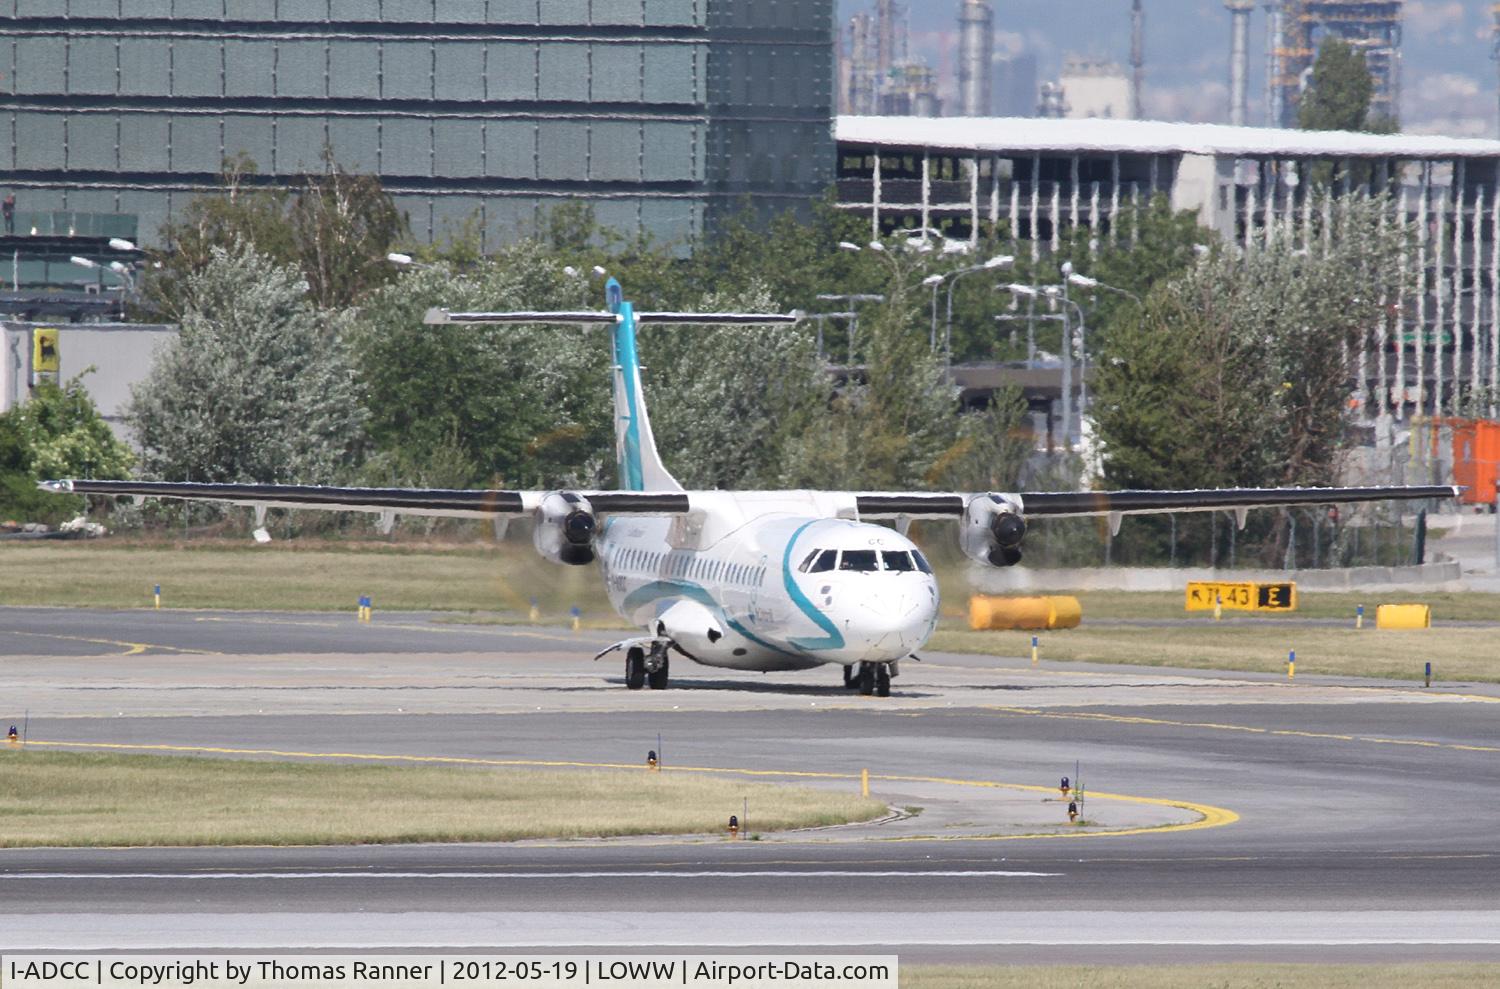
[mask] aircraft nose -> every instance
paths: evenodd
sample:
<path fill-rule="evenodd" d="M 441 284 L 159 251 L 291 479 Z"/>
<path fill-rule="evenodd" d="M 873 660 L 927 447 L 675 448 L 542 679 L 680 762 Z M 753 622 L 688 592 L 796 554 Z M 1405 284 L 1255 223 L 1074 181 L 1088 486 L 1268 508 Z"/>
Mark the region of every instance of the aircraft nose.
<path fill-rule="evenodd" d="M 863 601 L 864 619 L 861 623 L 867 631 L 864 637 L 869 660 L 902 659 L 921 646 L 931 629 L 936 611 L 936 604 L 925 590 L 890 588 L 871 593 Z"/>

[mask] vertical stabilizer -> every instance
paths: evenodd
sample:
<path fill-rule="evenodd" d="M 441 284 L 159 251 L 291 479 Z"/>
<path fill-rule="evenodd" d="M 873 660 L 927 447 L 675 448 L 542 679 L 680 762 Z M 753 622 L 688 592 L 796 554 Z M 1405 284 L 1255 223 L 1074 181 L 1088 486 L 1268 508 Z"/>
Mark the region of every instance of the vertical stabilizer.
<path fill-rule="evenodd" d="M 606 287 L 609 310 L 620 317 L 613 330 L 613 375 L 615 414 L 615 428 L 620 488 L 634 491 L 682 491 L 682 487 L 664 466 L 658 453 L 643 393 L 636 341 L 636 318 L 633 305 L 623 300 L 621 285 L 611 277 Z"/>

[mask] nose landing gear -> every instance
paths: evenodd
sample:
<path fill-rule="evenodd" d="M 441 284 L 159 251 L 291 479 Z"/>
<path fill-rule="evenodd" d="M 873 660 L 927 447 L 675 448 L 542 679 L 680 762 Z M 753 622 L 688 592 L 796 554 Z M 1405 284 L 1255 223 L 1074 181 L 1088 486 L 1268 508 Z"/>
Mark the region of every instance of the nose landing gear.
<path fill-rule="evenodd" d="M 892 663 L 862 662 L 858 666 L 850 665 L 844 667 L 844 683 L 846 688 L 855 689 L 863 696 L 889 697 L 891 688 Z"/>
<path fill-rule="evenodd" d="M 648 686 L 653 690 L 667 689 L 669 680 L 669 666 L 666 643 L 657 643 L 652 646 L 649 652 L 639 647 L 632 647 L 627 651 L 625 673 L 627 689 L 638 690 Z"/>

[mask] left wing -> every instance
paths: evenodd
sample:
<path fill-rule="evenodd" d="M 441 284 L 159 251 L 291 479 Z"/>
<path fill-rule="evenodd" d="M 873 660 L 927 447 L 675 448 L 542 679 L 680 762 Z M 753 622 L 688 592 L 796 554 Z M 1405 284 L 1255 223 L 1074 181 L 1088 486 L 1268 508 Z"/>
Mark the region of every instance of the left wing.
<path fill-rule="evenodd" d="M 951 518 L 962 516 L 974 498 L 1001 498 L 1026 517 L 1099 516 L 1228 510 L 1243 511 L 1252 508 L 1282 507 L 1398 500 L 1443 499 L 1457 497 L 1462 491 L 1459 487 L 1438 485 L 1430 486 L 1384 486 L 1336 488 L 1243 488 L 1163 491 L 1026 492 L 988 496 L 984 493 L 862 493 L 855 496 L 861 518 Z"/>

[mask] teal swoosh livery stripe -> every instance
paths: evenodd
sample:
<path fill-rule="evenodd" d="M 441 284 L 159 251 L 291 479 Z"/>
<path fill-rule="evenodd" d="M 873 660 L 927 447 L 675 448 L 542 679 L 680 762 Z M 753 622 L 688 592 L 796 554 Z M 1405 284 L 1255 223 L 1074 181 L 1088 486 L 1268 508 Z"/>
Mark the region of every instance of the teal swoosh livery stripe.
<path fill-rule="evenodd" d="M 818 520 L 813 520 L 799 527 L 788 542 L 783 561 L 783 572 L 784 586 L 793 603 L 827 635 L 823 638 L 789 639 L 790 643 L 799 648 L 810 650 L 839 649 L 845 646 L 845 639 L 830 619 L 819 611 L 805 595 L 797 584 L 791 568 L 792 555 L 798 539 L 804 531 Z"/>
<path fill-rule="evenodd" d="M 616 364 L 622 380 L 626 409 L 626 428 L 623 444 L 621 471 L 622 486 L 627 490 L 640 491 L 645 489 L 641 456 L 639 427 L 638 360 L 636 345 L 636 323 L 631 302 L 622 302 L 619 309 L 620 320 L 615 327 Z"/>
<path fill-rule="evenodd" d="M 705 588 L 689 582 L 670 580 L 657 580 L 642 586 L 631 592 L 622 603 L 622 610 L 627 613 L 641 607 L 666 598 L 687 598 L 708 608 L 734 631 L 751 642 L 776 653 L 800 659 L 801 655 L 758 637 L 741 624 L 728 617 L 720 605 Z"/>

